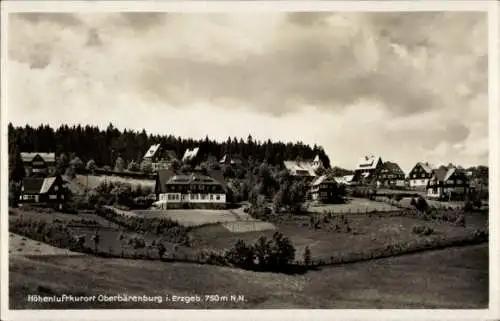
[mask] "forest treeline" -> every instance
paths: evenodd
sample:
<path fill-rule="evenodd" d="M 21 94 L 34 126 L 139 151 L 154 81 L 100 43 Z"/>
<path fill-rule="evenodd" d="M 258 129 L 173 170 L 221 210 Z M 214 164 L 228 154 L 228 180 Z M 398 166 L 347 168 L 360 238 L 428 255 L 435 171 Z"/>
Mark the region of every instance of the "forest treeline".
<path fill-rule="evenodd" d="M 312 146 L 299 142 L 286 142 L 261 141 L 255 140 L 250 134 L 246 139 L 233 137 L 228 137 L 226 141 L 218 141 L 211 139 L 207 136 L 203 139 L 197 139 L 177 137 L 171 134 L 160 135 L 148 134 L 144 129 L 140 131 L 130 130 L 119 130 L 111 122 L 104 131 L 97 126 L 71 126 L 63 125 L 57 128 L 53 128 L 48 125 L 16 127 L 10 123 L 8 127 L 9 155 L 14 155 L 20 152 L 53 152 L 57 154 L 77 155 L 84 162 L 94 160 L 98 166 L 114 166 L 118 157 L 123 158 L 127 163 L 133 161 L 140 162 L 148 148 L 153 144 L 161 143 L 164 149 L 174 151 L 180 159 L 187 148 L 199 147 L 203 158 L 211 155 L 219 159 L 225 154 L 237 155 L 248 160 L 252 160 L 257 163 L 266 162 L 271 165 L 281 165 L 284 160 L 311 159 L 318 154 L 325 168 L 330 168 L 330 161 L 323 148 L 317 145 Z"/>

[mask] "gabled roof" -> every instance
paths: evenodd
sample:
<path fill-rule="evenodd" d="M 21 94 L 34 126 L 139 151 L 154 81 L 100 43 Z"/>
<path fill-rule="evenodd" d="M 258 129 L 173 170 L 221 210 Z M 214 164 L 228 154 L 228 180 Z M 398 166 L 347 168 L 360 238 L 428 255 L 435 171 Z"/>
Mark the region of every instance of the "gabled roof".
<path fill-rule="evenodd" d="M 457 173 L 461 173 L 465 174 L 462 176 L 467 177 L 464 171 L 457 168 L 458 167 L 452 166 L 441 166 L 436 170 L 434 172 L 433 180 L 434 178 L 440 181 L 445 181 L 449 179 L 453 174 Z"/>
<path fill-rule="evenodd" d="M 153 144 L 155 145 L 151 145 L 149 149 L 147 151 L 144 156 L 144 158 L 150 158 L 154 156 L 159 149 L 161 144 Z"/>
<path fill-rule="evenodd" d="M 360 158 L 360 159 L 358 162 L 356 170 L 357 169 L 358 170 L 375 169 L 378 163 L 381 158 L 373 155 L 368 155 Z"/>
<path fill-rule="evenodd" d="M 30 178 L 24 178 L 23 181 L 22 185 L 25 193 L 32 193 L 43 194 L 48 192 L 54 183 L 57 179 L 57 175 L 56 177 L 38 178 L 28 177 Z"/>
<path fill-rule="evenodd" d="M 199 147 L 194 147 L 196 148 L 188 149 L 186 150 L 182 159 L 182 161 L 186 161 L 194 159 L 198 154 L 199 150 Z"/>
<path fill-rule="evenodd" d="M 387 172 L 398 175 L 404 175 L 404 173 L 403 171 L 397 163 L 387 161 L 387 162 L 384 163 L 382 169 L 383 172 Z"/>
<path fill-rule="evenodd" d="M 316 174 L 311 162 L 299 161 L 284 161 L 284 165 L 286 169 L 290 172 L 291 175 L 300 176 L 316 176 Z"/>
<path fill-rule="evenodd" d="M 55 153 L 32 152 L 28 153 L 24 152 L 21 152 L 20 154 L 23 162 L 30 162 L 38 155 L 46 162 L 55 162 Z"/>
<path fill-rule="evenodd" d="M 321 185 L 319 184 L 326 183 L 331 183 L 342 184 L 346 184 L 346 183 L 342 178 L 338 177 L 332 177 L 328 175 L 324 174 L 326 175 L 322 175 L 313 181 L 311 185 L 314 186 Z"/>
<path fill-rule="evenodd" d="M 41 188 L 40 191 L 41 194 L 46 193 L 48 192 L 50 188 L 54 183 L 56 181 L 56 177 L 48 177 L 43 180 L 43 183 Z"/>
<path fill-rule="evenodd" d="M 427 162 L 418 162 L 416 166 L 420 165 L 426 172 L 426 173 L 430 174 L 437 168 L 434 165 Z"/>

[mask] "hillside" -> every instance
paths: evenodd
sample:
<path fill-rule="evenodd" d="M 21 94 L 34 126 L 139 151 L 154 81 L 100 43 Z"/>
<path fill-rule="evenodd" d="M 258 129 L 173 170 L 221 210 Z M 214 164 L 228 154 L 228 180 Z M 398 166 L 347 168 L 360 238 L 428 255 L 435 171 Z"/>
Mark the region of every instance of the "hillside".
<path fill-rule="evenodd" d="M 168 263 L 87 257 L 45 256 L 28 257 L 14 256 L 10 258 L 10 303 L 12 309 L 29 308 L 41 309 L 49 306 L 38 303 L 28 303 L 25 299 L 25 293 L 45 295 L 71 294 L 76 295 L 122 294 L 155 296 L 160 295 L 197 295 L 212 294 L 221 296 L 243 295 L 246 302 L 231 302 L 227 301 L 194 303 L 170 302 L 142 304 L 126 303 L 108 303 L 92 304 L 93 308 L 238 308 L 250 309 L 269 308 L 443 308 L 447 309 L 488 308 L 488 245 L 478 245 L 459 248 L 453 248 L 367 262 L 337 266 L 309 272 L 304 275 L 288 275 L 269 273 L 259 273 L 229 268 L 181 263 Z M 51 307 L 60 308 L 84 308 L 89 306 L 64 303 Z"/>

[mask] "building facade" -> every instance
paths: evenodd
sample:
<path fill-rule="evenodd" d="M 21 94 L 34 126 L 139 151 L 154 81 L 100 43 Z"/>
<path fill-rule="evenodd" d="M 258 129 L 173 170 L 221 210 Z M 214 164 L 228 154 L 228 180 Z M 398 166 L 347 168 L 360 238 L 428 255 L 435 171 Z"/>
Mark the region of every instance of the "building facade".
<path fill-rule="evenodd" d="M 419 162 L 409 171 L 407 178 L 409 187 L 417 189 L 425 189 L 427 186 L 434 173 L 435 166 L 426 162 Z"/>
<path fill-rule="evenodd" d="M 378 175 L 377 179 L 381 186 L 389 188 L 400 187 L 405 187 L 406 183 L 405 179 L 405 175 L 403 171 L 397 163 L 386 161 L 383 165 Z"/>
<path fill-rule="evenodd" d="M 155 189 L 157 196 L 157 200 L 161 207 L 169 208 L 173 205 L 177 205 L 190 204 L 195 205 L 212 204 L 225 205 L 227 192 L 225 185 L 214 178 L 200 173 L 182 174 L 177 174 L 170 171 L 159 171 Z"/>
<path fill-rule="evenodd" d="M 370 155 L 368 156 L 364 156 L 359 160 L 355 170 L 354 175 L 352 179 L 352 185 L 376 185 L 378 176 L 383 168 L 383 162 L 381 157 Z"/>
<path fill-rule="evenodd" d="M 63 179 L 58 175 L 56 176 L 43 178 L 33 177 L 24 178 L 21 187 L 21 193 L 19 199 L 19 203 L 46 203 L 61 204 L 66 202 L 67 195 Z"/>
<path fill-rule="evenodd" d="M 21 152 L 21 157 L 26 174 L 27 177 L 35 176 L 40 177 L 45 177 L 50 176 L 55 174 L 56 170 L 56 164 L 55 153 L 29 153 Z"/>
<path fill-rule="evenodd" d="M 338 203 L 342 201 L 344 196 L 345 186 L 341 180 L 331 177 L 327 175 L 322 175 L 313 181 L 309 193 L 309 198 L 313 201 L 321 203 Z"/>
<path fill-rule="evenodd" d="M 464 200 L 466 195 L 470 192 L 470 183 L 469 178 L 465 172 L 453 166 L 442 166 L 435 170 L 433 175 L 429 180 L 427 187 L 427 197 L 442 200 Z"/>

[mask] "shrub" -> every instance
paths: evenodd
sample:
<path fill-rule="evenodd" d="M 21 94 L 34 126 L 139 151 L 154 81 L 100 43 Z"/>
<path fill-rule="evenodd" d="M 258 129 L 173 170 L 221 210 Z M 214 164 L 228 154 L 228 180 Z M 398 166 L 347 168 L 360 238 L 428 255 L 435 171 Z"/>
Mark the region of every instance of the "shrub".
<path fill-rule="evenodd" d="M 424 225 L 416 225 L 412 227 L 412 233 L 420 235 L 430 235 L 434 232 L 432 228 L 428 226 Z"/>
<path fill-rule="evenodd" d="M 233 247 L 227 254 L 227 259 L 229 262 L 242 267 L 249 267 L 253 265 L 254 261 L 255 254 L 253 248 L 246 245 L 244 241 L 238 240 Z"/>

